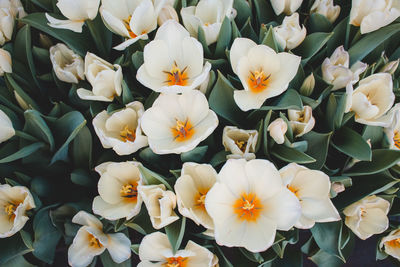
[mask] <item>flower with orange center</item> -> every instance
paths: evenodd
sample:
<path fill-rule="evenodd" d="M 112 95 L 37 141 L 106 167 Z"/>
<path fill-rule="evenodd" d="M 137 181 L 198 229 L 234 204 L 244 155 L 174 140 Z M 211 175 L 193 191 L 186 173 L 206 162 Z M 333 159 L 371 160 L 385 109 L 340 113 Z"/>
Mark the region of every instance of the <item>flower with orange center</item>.
<path fill-rule="evenodd" d="M 171 129 L 175 137 L 174 137 L 176 141 L 181 142 L 190 139 L 194 133 L 193 127 L 188 119 L 185 120 L 185 122 L 182 122 L 177 119 L 176 122 L 176 126 L 172 128 Z"/>
<path fill-rule="evenodd" d="M 96 167 L 95 169 L 101 176 L 98 183 L 99 196 L 95 197 L 93 201 L 93 212 L 109 220 L 116 220 L 121 218 L 125 218 L 129 219 L 138 214 L 140 210 L 142 202 L 142 198 L 138 193 L 138 188 L 142 183 L 142 177 L 138 167 L 140 163 L 136 162 L 122 162 L 118 163 L 110 162 L 105 162 Z"/>
<path fill-rule="evenodd" d="M 386 237 L 382 238 L 382 239 L 379 245 L 381 249 L 384 247 L 384 252 L 389 255 L 399 260 L 400 260 L 400 230 L 398 229 L 391 231 Z"/>
<path fill-rule="evenodd" d="M 388 116 L 391 117 L 391 123 L 388 127 L 384 128 L 384 132 L 386 136 L 389 143 L 391 149 L 398 150 L 400 150 L 400 104 L 396 104 L 388 113 Z M 400 165 L 400 161 L 396 164 Z"/>
<path fill-rule="evenodd" d="M 234 126 L 225 126 L 223 132 L 222 143 L 225 148 L 225 150 L 230 152 L 233 154 L 227 155 L 227 158 L 244 158 L 247 160 L 255 159 L 255 151 L 258 139 L 258 130 L 248 130 L 240 129 Z"/>
<path fill-rule="evenodd" d="M 256 159 L 248 161 L 241 159 L 229 159 L 222 168 L 218 176 L 218 180 L 207 194 L 205 206 L 208 213 L 212 219 L 214 224 L 214 234 L 216 242 L 220 245 L 231 247 L 243 247 L 252 252 L 259 252 L 264 251 L 270 247 L 273 243 L 275 238 L 276 230 L 288 230 L 293 227 L 298 220 L 301 214 L 301 207 L 299 201 L 294 194 L 287 189 L 282 182 L 281 176 L 275 166 L 267 160 L 262 160 Z"/>
<path fill-rule="evenodd" d="M 173 257 L 167 258 L 167 262 L 164 265 L 167 267 L 186 267 L 187 265 L 187 257 L 182 257 L 178 256 L 180 257 Z"/>
<path fill-rule="evenodd" d="M 185 67 L 181 70 L 178 66 L 176 62 L 174 62 L 173 66 L 170 71 L 164 71 L 164 72 L 167 76 L 165 83 L 169 86 L 170 86 L 176 85 L 183 86 L 187 85 L 188 76 L 186 70 L 187 72 L 187 66 Z"/>

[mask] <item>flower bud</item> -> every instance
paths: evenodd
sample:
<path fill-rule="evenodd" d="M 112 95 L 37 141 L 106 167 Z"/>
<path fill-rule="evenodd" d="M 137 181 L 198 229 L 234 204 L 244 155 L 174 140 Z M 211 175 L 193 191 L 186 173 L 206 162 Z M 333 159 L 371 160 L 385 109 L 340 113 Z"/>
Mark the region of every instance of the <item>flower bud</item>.
<path fill-rule="evenodd" d="M 290 16 L 285 17 L 281 25 L 276 27 L 274 27 L 274 31 L 276 39 L 281 48 L 286 50 L 290 50 L 295 48 L 302 43 L 306 36 L 306 29 L 303 24 L 302 28 L 299 23 L 299 13 L 295 13 Z"/>
<path fill-rule="evenodd" d="M 336 20 L 340 13 L 340 6 L 336 5 L 335 7 L 332 0 L 316 0 L 310 10 L 310 13 L 316 13 L 320 14 L 324 16 L 332 23 Z"/>
<path fill-rule="evenodd" d="M 157 19 L 158 25 L 160 26 L 165 22 L 168 20 L 172 19 L 178 22 L 179 22 L 178 14 L 177 13 L 173 6 L 169 5 L 167 5 L 163 7 L 160 12 Z"/>
<path fill-rule="evenodd" d="M 0 49 L 0 76 L 3 76 L 5 72 L 6 73 L 12 73 L 12 61 L 11 56 L 9 52 L 1 48 Z"/>
<path fill-rule="evenodd" d="M 65 45 L 60 43 L 50 48 L 50 59 L 52 63 L 54 71 L 58 79 L 65 82 L 69 83 L 73 83 L 77 84 L 79 80 L 84 80 L 84 64 L 83 60 L 80 56 L 76 54 L 70 49 Z"/>
<path fill-rule="evenodd" d="M 391 61 L 387 63 L 381 68 L 379 72 L 385 72 L 390 74 L 393 75 L 397 69 L 399 65 L 400 59 L 395 60 L 397 61 Z"/>
<path fill-rule="evenodd" d="M 28 105 L 16 91 L 14 91 L 14 95 L 16 100 L 20 107 L 24 110 L 30 109 L 29 105 Z"/>
<path fill-rule="evenodd" d="M 53 42 L 52 41 L 47 35 L 40 33 L 39 34 L 39 42 L 42 48 L 49 49 L 50 49 L 51 46 L 53 46 Z"/>
<path fill-rule="evenodd" d="M 282 118 L 279 118 L 275 120 L 268 126 L 267 131 L 269 131 L 271 136 L 277 144 L 283 144 L 285 140 L 285 134 L 287 130 L 287 126 L 288 127 L 286 123 Z"/>
<path fill-rule="evenodd" d="M 294 13 L 301 5 L 303 1 L 304 0 L 271 0 L 271 4 L 273 8 L 276 15 L 280 15 L 281 13 L 285 13 L 286 15 L 290 15 Z"/>
<path fill-rule="evenodd" d="M 304 96 L 310 96 L 313 92 L 315 85 L 315 79 L 313 73 L 312 73 L 308 76 L 307 76 L 305 80 L 304 80 L 300 89 L 300 94 Z"/>

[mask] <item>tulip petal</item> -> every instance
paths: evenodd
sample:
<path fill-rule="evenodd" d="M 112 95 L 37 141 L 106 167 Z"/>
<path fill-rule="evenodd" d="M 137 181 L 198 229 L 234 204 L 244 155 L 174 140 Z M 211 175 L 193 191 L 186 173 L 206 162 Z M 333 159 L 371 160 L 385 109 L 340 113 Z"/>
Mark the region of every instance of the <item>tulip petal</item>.
<path fill-rule="evenodd" d="M 114 262 L 119 263 L 121 263 L 125 261 L 131 257 L 131 252 L 130 245 L 131 247 L 131 242 L 127 236 L 122 233 L 117 233 L 113 234 L 109 234 L 108 237 L 108 241 L 107 250 L 109 251 L 110 255 Z"/>
<path fill-rule="evenodd" d="M 67 29 L 75 32 L 80 33 L 82 32 L 82 28 L 84 24 L 84 21 L 78 21 L 66 20 L 62 20 L 56 19 L 52 17 L 46 13 L 46 17 L 49 22 L 48 25 L 54 28 Z"/>

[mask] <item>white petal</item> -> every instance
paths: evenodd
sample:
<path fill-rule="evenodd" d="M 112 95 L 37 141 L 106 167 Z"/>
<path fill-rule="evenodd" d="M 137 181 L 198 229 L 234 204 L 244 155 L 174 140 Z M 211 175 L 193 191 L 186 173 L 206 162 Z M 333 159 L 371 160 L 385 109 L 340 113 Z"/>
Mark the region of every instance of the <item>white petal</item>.
<path fill-rule="evenodd" d="M 62 20 L 56 19 L 52 17 L 46 13 L 46 17 L 49 22 L 48 25 L 54 28 L 57 28 L 70 30 L 75 32 L 80 33 L 82 32 L 82 28 L 84 24 L 85 23 L 80 21 Z"/>
<path fill-rule="evenodd" d="M 77 90 L 77 93 L 80 98 L 86 100 L 99 101 L 108 102 L 112 102 L 113 100 L 113 99 L 108 98 L 104 96 L 98 95 L 94 95 L 92 91 L 85 89 L 81 88 Z"/>
<path fill-rule="evenodd" d="M 109 234 L 108 237 L 108 242 L 107 249 L 109 252 L 114 262 L 119 263 L 121 263 L 125 261 L 131 257 L 131 252 L 130 245 L 131 247 L 131 242 L 127 236 L 125 234 L 121 233 L 117 233 L 113 234 Z"/>
<path fill-rule="evenodd" d="M 236 73 L 237 66 L 241 57 L 246 56 L 247 56 L 249 50 L 253 47 L 257 46 L 257 44 L 253 41 L 249 39 L 245 38 L 236 38 L 233 43 L 230 52 L 230 59 L 233 71 Z"/>
<path fill-rule="evenodd" d="M 93 215 L 88 213 L 84 211 L 80 211 L 73 217 L 72 222 L 77 224 L 89 226 L 94 228 L 101 229 L 103 228 L 103 226 L 99 219 Z"/>
<path fill-rule="evenodd" d="M 142 239 L 139 249 L 139 257 L 141 261 L 164 261 L 165 257 L 164 255 L 166 251 L 171 251 L 172 254 L 172 249 L 169 241 L 167 237 L 164 233 L 159 232 L 155 232 L 147 235 Z"/>

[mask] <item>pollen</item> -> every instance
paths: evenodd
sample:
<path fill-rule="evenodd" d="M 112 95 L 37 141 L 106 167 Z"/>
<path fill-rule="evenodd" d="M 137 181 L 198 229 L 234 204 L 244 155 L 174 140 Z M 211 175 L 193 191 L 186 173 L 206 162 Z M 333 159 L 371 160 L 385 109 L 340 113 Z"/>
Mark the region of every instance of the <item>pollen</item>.
<path fill-rule="evenodd" d="M 133 16 L 129 16 L 128 18 L 123 20 L 124 25 L 128 31 L 129 35 L 132 39 L 137 37 L 138 36 L 134 33 L 133 32 L 130 26 L 130 21 L 132 17 Z"/>
<path fill-rule="evenodd" d="M 162 265 L 164 265 L 166 267 L 186 267 L 188 263 L 188 257 L 182 257 L 178 256 L 180 257 L 170 257 L 166 259 L 166 263 Z"/>
<path fill-rule="evenodd" d="M 16 210 L 16 205 L 12 203 L 10 203 L 4 207 L 5 212 L 7 215 L 11 217 L 12 216 L 13 216 Z"/>
<path fill-rule="evenodd" d="M 296 197 L 300 198 L 299 197 L 299 189 L 296 188 L 289 185 L 287 185 L 287 187 L 292 193 L 296 195 Z"/>
<path fill-rule="evenodd" d="M 138 193 L 137 190 L 137 183 L 131 183 L 129 184 L 123 185 L 120 191 L 120 193 L 121 197 L 125 199 L 127 201 L 136 201 Z"/>
<path fill-rule="evenodd" d="M 196 206 L 204 210 L 205 210 L 205 202 L 206 196 L 208 192 L 208 190 L 199 190 L 199 191 L 195 196 L 195 204 L 196 202 L 195 206 Z"/>
<path fill-rule="evenodd" d="M 89 244 L 90 247 L 100 248 L 104 247 L 103 246 L 97 238 L 91 234 L 88 234 Z"/>
<path fill-rule="evenodd" d="M 395 239 L 385 242 L 388 246 L 396 248 L 400 248 L 400 238 L 396 238 L 398 239 Z"/>
<path fill-rule="evenodd" d="M 171 130 L 173 134 L 174 138 L 174 140 L 180 142 L 185 141 L 189 139 L 193 136 L 194 132 L 193 126 L 192 125 L 188 119 L 187 119 L 183 122 L 177 119 L 176 118 L 176 123 L 175 127 L 172 127 Z"/>
<path fill-rule="evenodd" d="M 262 70 L 259 71 L 253 71 L 255 72 L 250 71 L 250 74 L 248 78 L 248 85 L 251 91 L 255 93 L 258 93 L 263 91 L 268 87 L 269 79 L 271 75 L 266 76 Z"/>
<path fill-rule="evenodd" d="M 128 128 L 130 127 L 126 126 L 125 126 L 123 130 L 120 131 L 120 136 L 124 142 L 131 141 L 129 142 L 134 142 L 136 138 L 136 135 L 134 131 Z"/>
<path fill-rule="evenodd" d="M 394 137 L 393 138 L 394 144 L 396 148 L 400 149 L 400 133 L 399 131 L 395 131 L 394 133 Z"/>
<path fill-rule="evenodd" d="M 259 218 L 261 211 L 263 207 L 260 201 L 254 193 L 250 193 L 250 194 L 243 193 L 240 198 L 236 200 L 233 206 L 234 207 L 234 211 L 237 215 L 239 219 L 245 221 L 254 222 Z"/>
<path fill-rule="evenodd" d="M 186 86 L 188 83 L 187 67 L 185 67 L 181 70 L 178 66 L 176 62 L 174 62 L 173 66 L 170 71 L 163 71 L 167 76 L 166 80 L 164 82 L 169 86 L 177 85 L 182 86 Z"/>
<path fill-rule="evenodd" d="M 246 149 L 247 143 L 246 141 L 240 141 L 236 140 L 235 143 L 240 150 L 241 150 L 244 154 Z"/>

